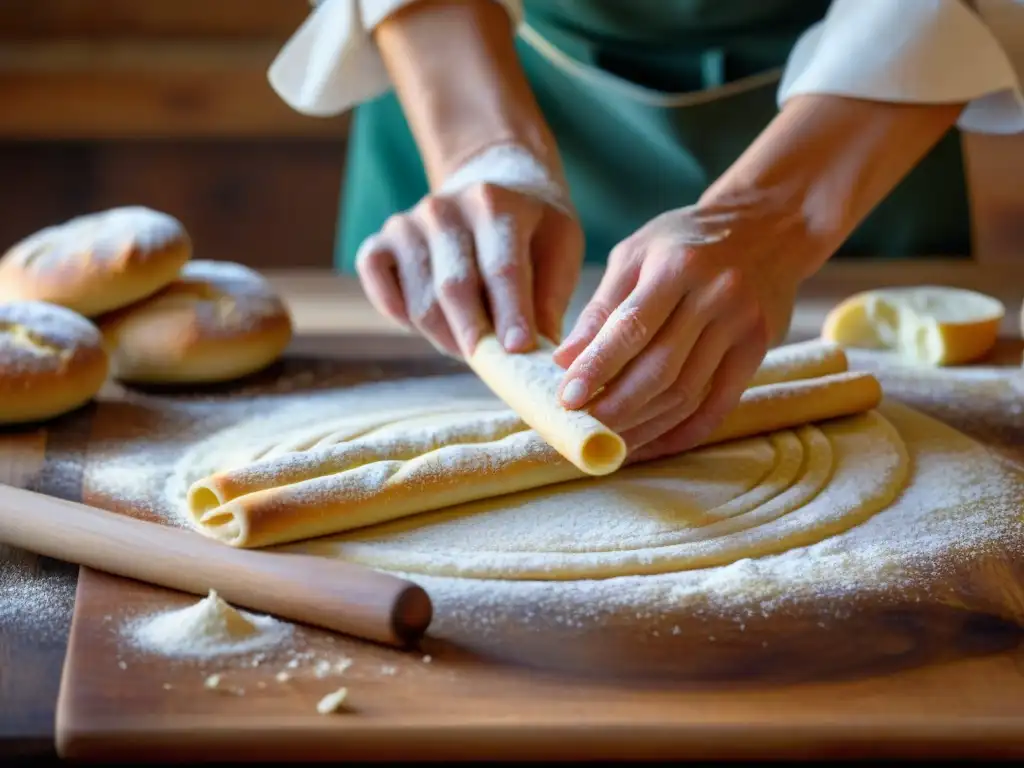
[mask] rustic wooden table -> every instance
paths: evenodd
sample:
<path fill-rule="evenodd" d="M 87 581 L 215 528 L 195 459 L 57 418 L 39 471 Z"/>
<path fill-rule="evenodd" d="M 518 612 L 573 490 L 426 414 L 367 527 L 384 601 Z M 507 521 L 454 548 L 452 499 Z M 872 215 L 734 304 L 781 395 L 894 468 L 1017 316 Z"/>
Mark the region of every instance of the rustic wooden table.
<path fill-rule="evenodd" d="M 0 545 L 0 604 L 5 600 L 5 589 L 17 589 L 20 600 L 32 602 L 32 620 L 0 605 L 0 763 L 15 757 L 53 756 L 54 713 L 72 609 L 78 567 Z M 791 326 L 792 340 L 816 335 L 826 312 L 840 299 L 856 290 L 885 285 L 932 283 L 954 285 L 980 290 L 1004 300 L 1008 311 L 1003 331 L 1006 342 L 995 355 L 1012 364 L 1020 364 L 1020 310 L 1024 289 L 1024 267 L 983 268 L 970 262 L 921 261 L 913 263 L 833 263 L 805 285 Z M 327 355 L 356 355 L 371 345 L 387 344 L 397 355 L 419 356 L 435 354 L 428 344 L 390 324 L 373 311 L 352 279 L 320 272 L 282 272 L 269 275 L 291 306 L 297 327 L 296 350 Z M 570 317 L 575 314 L 596 283 L 597 273 L 584 274 Z M 17 466 L 1 461 L 0 482 L 16 483 Z M 36 436 L 42 453 L 47 439 L 59 439 L 55 429 L 52 436 Z M 3 583 L 4 573 L 16 575 L 19 584 Z M 50 478 L 56 488 L 62 478 Z M 5 448 L 0 434 L 0 455 Z"/>

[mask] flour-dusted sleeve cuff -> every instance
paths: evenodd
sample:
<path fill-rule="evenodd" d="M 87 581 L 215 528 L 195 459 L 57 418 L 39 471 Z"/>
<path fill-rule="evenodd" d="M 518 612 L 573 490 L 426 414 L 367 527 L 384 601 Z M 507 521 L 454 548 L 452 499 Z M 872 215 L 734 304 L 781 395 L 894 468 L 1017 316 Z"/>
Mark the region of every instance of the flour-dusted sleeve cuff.
<path fill-rule="evenodd" d="M 962 130 L 990 133 L 1014 133 L 1024 131 L 1024 98 L 1020 89 L 1024 76 L 1024 5 L 1016 0 L 975 0 L 973 11 L 964 0 L 834 0 L 824 20 L 806 31 L 792 51 L 777 94 L 780 105 L 795 95 L 819 93 L 903 103 L 967 103 L 958 124 Z"/>
<path fill-rule="evenodd" d="M 374 28 L 386 18 L 400 9 L 420 0 L 313 0 L 315 7 L 310 15 L 283 47 L 269 68 L 268 79 L 275 92 L 291 107 L 300 113 L 321 117 L 337 115 L 358 104 L 376 97 L 390 90 L 392 84 L 371 34 Z M 522 0 L 491 0 L 502 4 L 509 13 L 516 27 L 522 22 Z"/>

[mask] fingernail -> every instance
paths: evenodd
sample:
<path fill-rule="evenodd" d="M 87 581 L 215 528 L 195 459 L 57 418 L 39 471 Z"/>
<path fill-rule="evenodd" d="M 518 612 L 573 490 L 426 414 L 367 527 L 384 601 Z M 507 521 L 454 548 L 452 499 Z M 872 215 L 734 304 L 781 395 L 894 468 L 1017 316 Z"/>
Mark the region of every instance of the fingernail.
<path fill-rule="evenodd" d="M 520 327 L 516 326 L 509 329 L 506 333 L 504 339 L 504 346 L 507 351 L 513 351 L 524 348 L 528 345 L 529 337 L 525 330 Z"/>
<path fill-rule="evenodd" d="M 578 408 L 585 404 L 587 392 L 586 384 L 580 378 L 575 378 L 568 382 L 563 391 L 561 398 L 566 407 L 573 408 Z"/>

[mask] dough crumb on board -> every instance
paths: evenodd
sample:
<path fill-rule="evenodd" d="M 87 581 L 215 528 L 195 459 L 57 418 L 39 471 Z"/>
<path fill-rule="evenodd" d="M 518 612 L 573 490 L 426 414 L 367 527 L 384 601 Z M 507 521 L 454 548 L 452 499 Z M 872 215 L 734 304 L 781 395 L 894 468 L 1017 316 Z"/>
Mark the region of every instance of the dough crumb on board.
<path fill-rule="evenodd" d="M 326 695 L 318 702 L 316 706 L 317 712 L 324 715 L 338 712 L 342 710 L 347 697 L 348 691 L 346 687 L 342 687 L 333 692 Z"/>

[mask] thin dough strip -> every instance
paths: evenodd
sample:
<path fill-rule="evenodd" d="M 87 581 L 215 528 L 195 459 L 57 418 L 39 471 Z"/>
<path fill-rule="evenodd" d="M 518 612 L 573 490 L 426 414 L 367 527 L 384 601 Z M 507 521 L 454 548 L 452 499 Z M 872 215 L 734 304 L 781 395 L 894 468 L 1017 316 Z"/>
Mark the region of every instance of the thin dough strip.
<path fill-rule="evenodd" d="M 344 531 L 455 505 L 589 476 L 563 457 L 535 430 L 523 430 L 497 440 L 444 446 L 405 460 L 390 459 L 365 463 L 349 471 L 331 472 L 319 455 L 296 476 L 289 465 L 302 454 L 290 455 L 284 463 L 269 462 L 255 475 L 257 490 L 243 495 L 244 485 L 237 483 L 234 498 L 222 498 L 224 472 L 198 481 L 190 488 L 187 501 L 189 517 L 200 532 L 238 547 L 259 547 Z M 845 372 L 825 377 L 768 385 L 747 390 L 737 408 L 705 442 L 704 446 L 870 410 L 881 401 L 881 387 L 869 373 Z M 295 482 L 287 479 L 299 476 L 308 478 Z"/>
<path fill-rule="evenodd" d="M 564 457 L 587 474 L 597 476 L 611 474 L 626 461 L 627 448 L 622 437 L 584 411 L 568 411 L 558 403 L 557 388 L 564 371 L 550 358 L 554 347 L 549 341 L 542 339 L 538 349 L 528 354 L 508 354 L 492 334 L 480 341 L 468 364 L 487 386 Z M 815 339 L 769 350 L 748 388 L 797 380 L 809 379 L 845 372 L 848 367 L 846 355 L 838 345 Z"/>
<path fill-rule="evenodd" d="M 848 371 L 848 360 L 844 351 L 839 345 L 819 339 L 812 339 L 775 348 L 768 351 L 754 376 L 748 384 L 747 389 L 755 387 L 784 382 L 815 378 Z"/>

